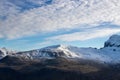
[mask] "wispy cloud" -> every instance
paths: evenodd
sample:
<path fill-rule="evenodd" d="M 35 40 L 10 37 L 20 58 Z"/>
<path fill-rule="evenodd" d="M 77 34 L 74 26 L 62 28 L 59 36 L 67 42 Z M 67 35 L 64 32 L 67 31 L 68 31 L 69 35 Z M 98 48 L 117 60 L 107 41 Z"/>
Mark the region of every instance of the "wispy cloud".
<path fill-rule="evenodd" d="M 30 9 L 21 12 L 21 6 L 17 6 L 14 2 L 9 2 L 9 0 L 1 0 L 0 7 L 0 16 L 5 17 L 6 17 L 3 21 L 3 18 L 0 19 L 0 35 L 4 38 L 10 39 L 14 39 L 22 37 L 28 36 L 49 32 L 49 33 L 51 32 L 60 31 L 61 29 L 65 31 L 69 29 L 70 30 L 74 29 L 75 28 L 84 28 L 82 29 L 86 28 L 81 26 L 75 26 L 78 25 L 86 25 L 84 24 L 91 25 L 98 25 L 103 22 L 110 22 L 116 25 L 120 25 L 120 0 L 97 0 L 52 0 L 51 4 L 47 5 L 46 3 L 46 1 L 44 2 L 40 2 L 41 0 L 36 1 L 32 0 L 30 0 L 31 2 L 36 3 L 38 2 L 39 4 L 37 5 L 46 4 L 46 5 L 45 5 L 38 7 L 33 7 Z M 82 35 L 80 34 L 84 35 L 80 37 L 75 37 L 74 36 L 75 40 L 79 40 L 78 38 L 82 38 L 80 39 L 83 40 L 93 38 L 99 36 L 107 35 L 118 32 L 117 30 L 112 30 L 106 29 L 106 31 L 104 30 L 106 33 L 101 32 L 103 31 L 96 31 L 92 30 L 92 32 L 97 33 L 97 35 L 95 34 L 84 32 L 79 32 L 71 34 L 68 34 L 56 37 L 54 38 L 56 39 L 61 37 L 62 38 L 65 36 L 69 38 L 69 36 L 76 35 Z M 65 38 L 60 40 L 67 41 L 67 39 Z M 70 37 L 69 41 L 74 41 L 74 39 L 71 39 Z M 93 27 L 95 26 L 86 26 L 89 28 Z M 93 35 L 95 36 L 87 36 L 88 34 Z M 87 38 L 83 37 L 85 36 L 89 37 Z"/>
<path fill-rule="evenodd" d="M 118 29 L 105 28 L 101 29 L 100 30 L 98 29 L 94 29 L 96 30 L 92 29 L 93 30 L 89 29 L 91 30 L 87 30 L 83 32 L 78 32 L 67 34 L 65 34 L 61 35 L 48 38 L 47 37 L 48 42 L 49 40 L 52 41 L 54 40 L 59 41 L 64 41 L 68 42 L 77 41 L 82 41 L 91 39 L 103 37 L 112 35 L 113 34 L 120 33 L 120 29 L 118 27 Z"/>

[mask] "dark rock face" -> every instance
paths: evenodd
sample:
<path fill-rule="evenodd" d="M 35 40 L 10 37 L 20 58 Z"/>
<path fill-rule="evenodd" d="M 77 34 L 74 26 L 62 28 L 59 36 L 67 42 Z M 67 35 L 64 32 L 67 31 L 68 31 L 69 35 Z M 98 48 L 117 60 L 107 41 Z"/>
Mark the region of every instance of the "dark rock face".
<path fill-rule="evenodd" d="M 4 54 L 1 50 L 0 52 L 0 56 L 1 58 Z"/>
<path fill-rule="evenodd" d="M 6 54 L 7 53 L 5 53 L 0 50 L 0 59 L 4 57 Z"/>
<path fill-rule="evenodd" d="M 120 45 L 117 45 L 110 42 L 105 42 L 104 47 L 115 47 L 113 46 L 117 47 L 120 47 Z"/>
<path fill-rule="evenodd" d="M 47 51 L 43 50 L 40 52 L 44 55 L 46 52 L 48 56 L 53 57 L 66 57 L 65 53 L 62 51 Z M 42 57 L 42 56 L 41 55 L 41 57 Z"/>

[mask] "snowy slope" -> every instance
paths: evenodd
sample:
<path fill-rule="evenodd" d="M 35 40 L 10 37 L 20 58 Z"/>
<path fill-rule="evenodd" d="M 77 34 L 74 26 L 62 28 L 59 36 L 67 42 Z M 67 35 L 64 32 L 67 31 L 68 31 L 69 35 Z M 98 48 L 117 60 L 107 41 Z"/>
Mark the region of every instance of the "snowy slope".
<path fill-rule="evenodd" d="M 105 47 L 107 48 L 103 48 L 100 50 L 101 54 L 105 55 L 109 57 L 109 61 L 107 62 L 114 63 L 120 63 L 120 49 L 115 47 Z"/>
<path fill-rule="evenodd" d="M 59 57 L 72 58 L 78 57 L 80 56 L 74 53 L 69 50 L 68 51 L 68 47 L 63 45 L 53 45 L 55 46 L 51 46 L 39 49 L 30 51 L 16 53 L 15 57 L 16 56 L 19 56 L 24 57 L 28 59 L 32 59 L 43 58 L 54 58 Z"/>

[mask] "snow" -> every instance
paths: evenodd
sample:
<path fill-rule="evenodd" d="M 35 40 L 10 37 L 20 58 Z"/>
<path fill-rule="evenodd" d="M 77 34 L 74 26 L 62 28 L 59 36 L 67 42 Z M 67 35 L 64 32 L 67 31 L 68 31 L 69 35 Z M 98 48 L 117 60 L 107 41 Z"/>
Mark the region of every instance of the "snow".
<path fill-rule="evenodd" d="M 101 54 L 103 54 L 109 57 L 109 62 L 116 63 L 120 63 L 120 49 L 115 47 L 108 47 L 101 49 Z"/>

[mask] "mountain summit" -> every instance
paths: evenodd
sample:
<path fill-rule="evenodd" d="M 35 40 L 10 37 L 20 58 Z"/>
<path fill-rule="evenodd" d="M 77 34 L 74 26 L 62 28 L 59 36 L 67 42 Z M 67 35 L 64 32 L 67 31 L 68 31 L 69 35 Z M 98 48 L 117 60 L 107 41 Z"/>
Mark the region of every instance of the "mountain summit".
<path fill-rule="evenodd" d="M 120 47 L 120 36 L 118 35 L 112 35 L 105 43 L 104 47 Z"/>

